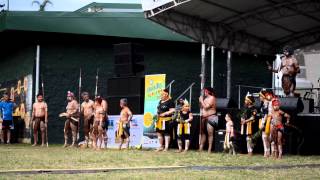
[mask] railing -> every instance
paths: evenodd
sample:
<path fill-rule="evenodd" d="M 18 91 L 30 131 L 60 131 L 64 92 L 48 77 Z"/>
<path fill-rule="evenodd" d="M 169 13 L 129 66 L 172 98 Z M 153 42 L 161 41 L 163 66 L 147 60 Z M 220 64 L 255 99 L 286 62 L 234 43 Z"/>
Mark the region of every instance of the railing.
<path fill-rule="evenodd" d="M 169 87 L 169 94 L 171 97 L 171 93 L 172 85 L 175 81 L 176 80 L 172 80 L 166 87 L 167 90 Z"/>
<path fill-rule="evenodd" d="M 175 105 L 177 106 L 177 101 L 179 99 L 182 97 L 189 91 L 189 102 L 190 108 L 191 110 L 192 98 L 192 87 L 196 84 L 194 82 L 184 91 L 175 99 L 175 103 L 176 103 Z"/>

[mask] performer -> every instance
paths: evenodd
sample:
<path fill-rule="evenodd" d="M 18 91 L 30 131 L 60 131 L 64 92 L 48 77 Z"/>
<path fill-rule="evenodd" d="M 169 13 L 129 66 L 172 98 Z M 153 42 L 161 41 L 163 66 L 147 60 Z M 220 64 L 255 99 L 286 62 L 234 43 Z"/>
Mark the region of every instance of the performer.
<path fill-rule="evenodd" d="M 79 105 L 73 93 L 69 91 L 68 91 L 67 95 L 67 99 L 68 103 L 66 108 L 66 112 L 60 114 L 60 117 L 64 116 L 67 118 L 65 122 L 64 131 L 64 136 L 65 142 L 63 147 L 67 147 L 68 145 L 68 134 L 71 129 L 72 135 L 72 143 L 71 147 L 76 147 L 77 145 L 77 137 L 79 118 L 79 110 L 78 112 Z"/>
<path fill-rule="evenodd" d="M 82 96 L 83 101 L 81 105 L 81 114 L 83 115 L 84 123 L 84 127 L 85 143 L 85 147 L 88 147 L 90 136 L 91 131 L 92 133 L 94 115 L 94 101 L 90 99 L 89 93 L 87 92 L 83 92 L 81 96 Z"/>
<path fill-rule="evenodd" d="M 294 50 L 293 48 L 289 46 L 285 46 L 283 49 L 283 52 L 284 56 L 281 60 L 281 64 L 279 68 L 278 69 L 274 69 L 270 66 L 272 65 L 268 65 L 268 69 L 275 73 L 279 73 L 280 71 L 283 75 L 282 76 L 282 87 L 285 94 L 285 95 L 290 96 L 294 96 L 294 92 L 296 87 L 296 75 L 301 72 L 300 71 L 299 63 L 298 62 L 294 56 Z"/>
<path fill-rule="evenodd" d="M 168 151 L 169 146 L 170 142 L 170 135 L 172 132 L 172 126 L 173 121 L 172 120 L 172 116 L 175 111 L 175 107 L 174 103 L 170 97 L 169 95 L 169 91 L 168 89 L 164 89 L 161 93 L 161 99 L 159 102 L 157 109 L 158 119 L 156 123 L 156 130 L 160 146 L 157 150 L 158 151 Z"/>
<path fill-rule="evenodd" d="M 272 101 L 272 105 L 273 109 L 271 114 L 272 116 L 271 126 L 272 126 L 271 131 L 271 135 L 272 155 L 274 156 L 272 157 L 281 159 L 282 157 L 282 144 L 284 129 L 283 122 L 282 120 L 284 116 L 287 120 L 286 123 L 289 124 L 290 122 L 290 115 L 280 110 L 280 101 L 276 98 L 275 97 Z"/>
<path fill-rule="evenodd" d="M 105 100 L 100 96 L 99 95 L 95 98 L 94 111 L 94 115 L 93 130 L 92 134 L 93 142 L 93 148 L 99 150 L 100 150 L 103 143 L 106 148 L 105 142 L 105 138 L 104 138 L 106 134 L 105 130 L 106 126 L 106 116 L 107 104 Z M 99 146 L 97 143 L 99 139 Z"/>
<path fill-rule="evenodd" d="M 253 96 L 249 93 L 248 93 L 245 98 L 245 106 L 242 113 L 241 118 L 241 133 L 243 136 L 244 132 L 244 125 L 246 125 L 246 131 L 247 149 L 248 155 L 251 156 L 253 151 L 252 136 L 253 132 L 252 128 L 254 127 L 252 126 L 255 120 L 257 113 L 257 111 L 253 105 L 255 101 L 254 100 Z"/>
<path fill-rule="evenodd" d="M 38 94 L 37 97 L 37 103 L 36 101 L 33 105 L 32 118 L 33 134 L 34 138 L 34 144 L 31 146 L 36 146 L 38 141 L 38 131 L 40 127 L 42 144 L 41 146 L 44 146 L 45 142 L 45 136 L 46 130 L 48 123 L 48 107 L 46 103 L 46 102 L 43 101 L 43 96 L 42 94 Z"/>
<path fill-rule="evenodd" d="M 120 105 L 121 109 L 120 116 L 117 133 L 117 138 L 121 139 L 120 146 L 119 144 L 119 149 L 120 151 L 125 140 L 126 142 L 126 149 L 129 149 L 130 135 L 130 121 L 131 121 L 133 116 L 131 111 L 128 107 L 128 102 L 126 98 L 124 98 L 120 100 Z"/>
<path fill-rule="evenodd" d="M 215 128 L 218 128 L 218 117 L 216 111 L 216 98 L 214 90 L 210 87 L 206 87 L 205 89 L 204 87 L 204 96 L 200 96 L 199 99 L 200 107 L 202 111 L 201 124 L 201 137 L 200 142 L 199 151 L 202 151 L 206 141 L 205 128 L 207 129 L 208 135 L 208 153 L 211 153 L 214 136 L 214 132 Z"/>
<path fill-rule="evenodd" d="M 264 150 L 264 157 L 269 157 L 270 155 L 270 129 L 271 117 L 272 107 L 272 103 L 271 101 L 273 97 L 273 93 L 272 92 L 268 92 L 264 89 L 262 89 L 259 94 L 260 99 L 261 103 L 260 109 L 261 115 L 261 122 L 259 122 L 259 128 L 262 133 L 262 138 Z"/>
<path fill-rule="evenodd" d="M 234 127 L 231 115 L 228 112 L 225 116 L 226 126 L 226 131 L 224 143 L 224 151 L 230 154 L 236 155 L 234 139 Z"/>
<path fill-rule="evenodd" d="M 190 123 L 193 119 L 193 115 L 190 111 L 190 106 L 187 100 L 185 100 L 182 107 L 181 111 L 179 111 L 177 116 L 178 116 L 176 120 L 178 122 L 177 129 L 178 145 L 179 149 L 178 151 L 179 153 L 182 152 L 182 136 L 184 137 L 185 141 L 185 148 L 184 152 L 187 152 L 189 148 L 190 144 L 190 131 L 191 125 Z"/>
<path fill-rule="evenodd" d="M 14 109 L 16 106 L 14 102 L 13 103 L 6 92 L 4 95 L 3 93 L 3 101 L 0 102 L 0 108 L 2 116 L 2 132 L 1 141 L 4 142 L 5 142 L 5 133 L 7 137 L 7 144 L 10 144 L 11 140 L 11 130 L 15 129 L 14 128 L 13 119 L 13 113 Z"/>

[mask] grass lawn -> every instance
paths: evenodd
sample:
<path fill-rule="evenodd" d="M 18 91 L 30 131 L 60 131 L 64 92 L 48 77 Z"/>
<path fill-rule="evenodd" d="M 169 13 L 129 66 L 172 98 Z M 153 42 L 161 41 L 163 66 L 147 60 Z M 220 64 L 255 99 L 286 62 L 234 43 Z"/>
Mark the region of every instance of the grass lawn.
<path fill-rule="evenodd" d="M 257 155 L 250 157 L 243 155 L 232 156 L 224 154 L 218 153 L 207 154 L 206 152 L 201 153 L 194 151 L 184 154 L 175 153 L 173 150 L 168 152 L 157 152 L 145 150 L 124 150 L 120 151 L 111 149 L 99 151 L 95 151 L 90 149 L 70 148 L 64 148 L 60 145 L 52 145 L 48 148 L 34 147 L 18 144 L 20 145 L 0 145 L 0 171 L 15 170 L 48 169 L 77 169 L 100 168 L 114 168 L 172 166 L 239 166 L 243 167 L 261 166 L 284 165 L 320 164 L 320 156 L 286 156 L 281 160 L 266 159 L 261 155 Z M 76 179 L 97 179 L 101 178 L 124 179 L 132 178 L 141 179 L 204 179 L 216 177 L 222 179 L 235 179 L 246 178 L 253 179 L 258 177 L 276 179 L 320 179 L 320 166 L 316 168 L 296 168 L 273 170 L 215 170 L 205 171 L 185 169 L 180 169 L 161 171 L 142 171 L 138 170 L 126 171 L 113 171 L 105 173 L 87 174 L 38 174 L 34 175 L 4 174 L 0 174 L 0 179 L 61 179 L 65 178 Z"/>

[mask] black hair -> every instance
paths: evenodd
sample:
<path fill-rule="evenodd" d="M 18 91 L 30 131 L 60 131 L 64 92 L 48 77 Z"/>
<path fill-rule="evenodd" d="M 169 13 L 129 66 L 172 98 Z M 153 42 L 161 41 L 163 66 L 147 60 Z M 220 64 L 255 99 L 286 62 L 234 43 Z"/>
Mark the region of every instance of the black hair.
<path fill-rule="evenodd" d="M 215 96 L 216 96 L 215 90 L 211 87 L 206 87 L 203 89 L 208 91 L 210 95 Z"/>
<path fill-rule="evenodd" d="M 291 46 L 287 45 L 283 47 L 283 53 L 286 52 L 288 52 L 289 55 L 293 55 L 294 54 L 294 50 Z"/>

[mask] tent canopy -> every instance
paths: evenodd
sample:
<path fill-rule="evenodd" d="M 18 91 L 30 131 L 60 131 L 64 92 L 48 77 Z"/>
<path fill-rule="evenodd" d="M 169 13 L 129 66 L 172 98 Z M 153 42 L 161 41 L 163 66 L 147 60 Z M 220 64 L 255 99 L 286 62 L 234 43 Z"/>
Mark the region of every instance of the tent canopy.
<path fill-rule="evenodd" d="M 287 44 L 297 48 L 320 42 L 320 0 L 223 0 L 158 0 L 154 6 L 145 4 L 146 0 L 142 1 L 146 17 L 151 19 L 156 22 L 192 38 L 197 41 L 236 52 L 240 52 L 256 54 L 275 54 L 279 48 Z"/>

